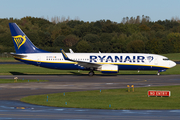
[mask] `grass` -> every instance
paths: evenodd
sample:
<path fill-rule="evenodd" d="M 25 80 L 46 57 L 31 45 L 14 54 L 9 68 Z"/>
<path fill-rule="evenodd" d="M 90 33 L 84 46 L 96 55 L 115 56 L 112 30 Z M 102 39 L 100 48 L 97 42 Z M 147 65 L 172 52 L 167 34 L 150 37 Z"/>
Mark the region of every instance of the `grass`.
<path fill-rule="evenodd" d="M 176 61 L 180 61 L 180 53 L 172 53 L 168 54 L 162 54 L 162 55 L 167 57 L 171 60 Z"/>
<path fill-rule="evenodd" d="M 65 93 L 65 97 L 62 93 L 40 95 L 29 96 L 21 99 L 21 101 L 28 103 L 40 105 L 50 106 L 61 107 L 85 108 L 98 109 L 180 109 L 180 86 L 164 86 L 162 87 L 153 87 L 135 88 L 135 92 L 130 92 L 129 93 L 127 89 L 119 89 L 103 90 L 102 89 L 101 94 L 99 90 L 91 91 L 75 92 L 71 92 Z M 169 97 L 147 97 L 147 91 L 150 90 L 170 90 L 171 92 L 171 96 Z M 48 95 L 48 103 L 47 100 L 47 95 Z M 111 105 L 111 107 L 108 106 Z"/>
<path fill-rule="evenodd" d="M 19 83 L 32 82 L 48 82 L 48 80 L 26 80 L 18 79 L 17 81 L 13 79 L 0 79 L 0 84 L 11 83 Z"/>
<path fill-rule="evenodd" d="M 16 60 L 12 57 L 0 57 L 0 62 L 20 62 Z"/>
<path fill-rule="evenodd" d="M 16 75 L 43 75 L 47 74 L 56 75 L 71 74 L 80 75 L 85 74 L 87 75 L 89 71 L 82 71 L 82 69 L 79 73 L 78 70 L 60 70 L 44 68 L 31 65 L 21 64 L 1 64 L 0 67 L 1 68 L 0 71 L 0 75 L 13 75 L 11 74 Z M 121 75 L 132 74 L 133 76 L 133 74 L 137 75 L 140 74 L 138 75 L 145 74 L 155 74 L 153 75 L 157 74 L 157 71 L 140 71 L 139 74 L 137 70 L 132 71 L 128 70 L 127 71 L 123 70 L 120 70 L 119 73 Z M 180 74 L 180 66 L 179 64 L 177 65 L 176 66 L 172 68 L 167 70 L 166 72 L 162 72 L 161 74 Z M 104 75 L 100 73 L 101 72 L 95 71 L 95 74 L 99 74 Z"/>

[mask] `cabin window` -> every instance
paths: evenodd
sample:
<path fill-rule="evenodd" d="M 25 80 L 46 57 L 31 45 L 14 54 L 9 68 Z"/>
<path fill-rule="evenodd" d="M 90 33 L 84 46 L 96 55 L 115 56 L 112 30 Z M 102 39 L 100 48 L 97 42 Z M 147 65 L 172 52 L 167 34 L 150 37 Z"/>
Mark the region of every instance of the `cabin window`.
<path fill-rule="evenodd" d="M 166 61 L 170 59 L 167 58 L 163 58 L 163 60 L 165 60 Z"/>

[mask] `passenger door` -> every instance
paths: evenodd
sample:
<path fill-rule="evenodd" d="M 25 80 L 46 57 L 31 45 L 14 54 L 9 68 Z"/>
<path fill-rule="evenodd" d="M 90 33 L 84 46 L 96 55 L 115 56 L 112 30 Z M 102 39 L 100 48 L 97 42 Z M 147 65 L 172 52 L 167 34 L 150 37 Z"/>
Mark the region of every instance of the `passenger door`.
<path fill-rule="evenodd" d="M 157 65 L 158 65 L 158 57 L 155 57 L 155 59 L 154 64 Z"/>
<path fill-rule="evenodd" d="M 41 63 L 41 57 L 39 55 L 37 58 L 37 64 L 40 65 Z"/>

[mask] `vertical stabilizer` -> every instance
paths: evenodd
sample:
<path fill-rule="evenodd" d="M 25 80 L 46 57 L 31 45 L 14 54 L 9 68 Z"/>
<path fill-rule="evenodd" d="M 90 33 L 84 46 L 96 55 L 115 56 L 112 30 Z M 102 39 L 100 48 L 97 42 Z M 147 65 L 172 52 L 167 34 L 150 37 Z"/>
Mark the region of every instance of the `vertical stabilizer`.
<path fill-rule="evenodd" d="M 45 51 L 40 49 L 36 47 L 24 33 L 18 26 L 16 23 L 9 23 L 10 31 L 11 31 L 12 39 L 13 40 L 15 49 L 17 54 L 26 53 L 48 53 L 48 51 Z"/>

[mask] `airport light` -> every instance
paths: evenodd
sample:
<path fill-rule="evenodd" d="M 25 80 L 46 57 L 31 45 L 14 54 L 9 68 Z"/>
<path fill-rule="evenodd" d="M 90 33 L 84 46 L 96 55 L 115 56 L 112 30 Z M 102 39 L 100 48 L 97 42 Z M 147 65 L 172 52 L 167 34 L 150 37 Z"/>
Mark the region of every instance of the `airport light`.
<path fill-rule="evenodd" d="M 128 92 L 130 92 L 130 88 L 132 88 L 133 93 L 134 91 L 134 85 L 129 86 L 131 85 L 127 85 L 128 89 Z"/>
<path fill-rule="evenodd" d="M 131 86 L 127 85 L 128 89 L 128 92 L 130 92 L 130 87 Z"/>
<path fill-rule="evenodd" d="M 133 93 L 134 91 L 134 85 L 131 85 L 132 89 Z"/>
<path fill-rule="evenodd" d="M 19 77 L 14 77 L 14 82 L 17 82 L 18 78 Z"/>
<path fill-rule="evenodd" d="M 48 94 L 47 97 L 46 101 L 48 102 Z"/>

